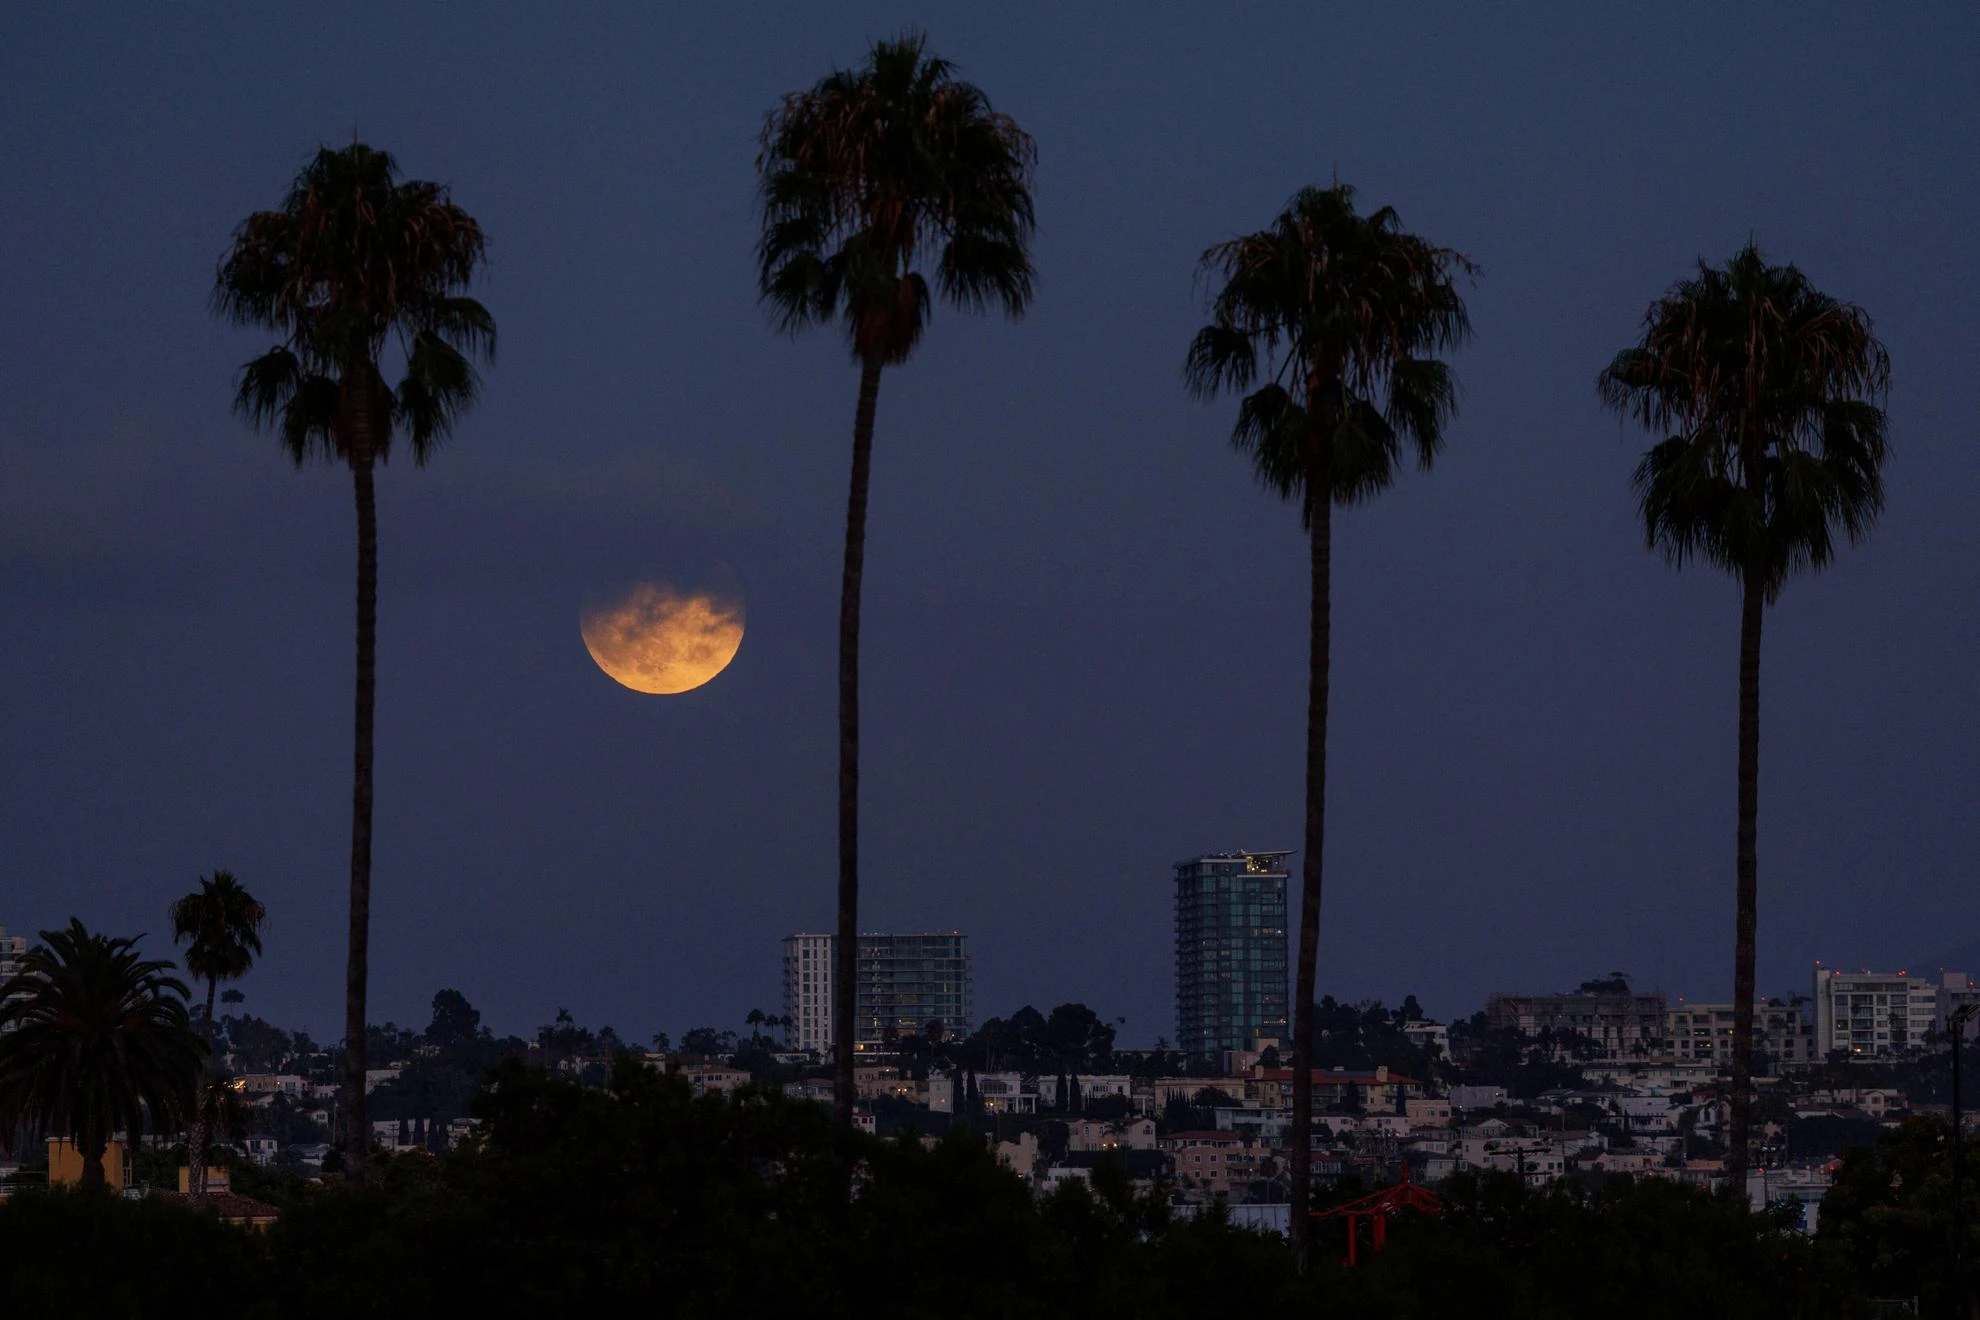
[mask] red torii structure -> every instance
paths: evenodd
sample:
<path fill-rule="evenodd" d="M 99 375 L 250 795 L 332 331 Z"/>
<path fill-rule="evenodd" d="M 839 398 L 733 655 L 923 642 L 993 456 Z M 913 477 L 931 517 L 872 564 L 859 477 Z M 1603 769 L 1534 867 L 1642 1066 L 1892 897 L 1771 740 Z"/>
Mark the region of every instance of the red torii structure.
<path fill-rule="evenodd" d="M 1347 1220 L 1348 1236 L 1347 1266 L 1357 1265 L 1358 1220 L 1366 1218 L 1372 1222 L 1372 1250 L 1383 1250 L 1386 1243 L 1386 1223 L 1390 1217 L 1405 1209 L 1439 1217 L 1443 1215 L 1443 1207 L 1439 1198 L 1427 1188 L 1412 1181 L 1405 1162 L 1400 1183 L 1329 1210 L 1308 1212 L 1317 1221 L 1341 1216 Z"/>

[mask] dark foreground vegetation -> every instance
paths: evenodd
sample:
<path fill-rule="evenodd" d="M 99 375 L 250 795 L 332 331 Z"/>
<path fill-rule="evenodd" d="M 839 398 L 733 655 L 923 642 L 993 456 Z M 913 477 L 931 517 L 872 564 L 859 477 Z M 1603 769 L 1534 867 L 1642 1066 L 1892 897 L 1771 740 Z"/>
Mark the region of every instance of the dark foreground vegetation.
<path fill-rule="evenodd" d="M 81 1192 L 23 1192 L 0 1206 L 0 1313 L 15 1315 L 281 1317 L 586 1315 L 968 1317 L 1301 1315 L 1522 1317 L 1841 1317 L 1868 1314 L 1877 1247 L 1868 1237 L 1807 1239 L 1782 1216 L 1749 1214 L 1737 1201 L 1659 1180 L 1529 1193 L 1510 1177 L 1458 1178 L 1446 1185 L 1447 1218 L 1398 1221 L 1386 1251 L 1350 1271 L 1342 1266 L 1343 1229 L 1326 1220 L 1315 1233 L 1313 1269 L 1301 1279 L 1284 1242 L 1213 1218 L 1181 1219 L 1112 1169 L 1039 1200 L 962 1129 L 928 1147 L 912 1137 L 881 1141 L 844 1128 L 825 1107 L 766 1094 L 692 1097 L 681 1082 L 627 1061 L 598 1089 L 506 1063 L 476 1102 L 480 1136 L 448 1155 L 384 1157 L 365 1188 L 295 1183 L 256 1192 L 286 1198 L 284 1217 L 266 1234 L 234 1229 L 197 1210 Z M 1840 1206 L 1868 1233 L 1867 1205 Z M 1867 1165 L 1858 1186 L 1888 1181 Z M 1905 1225 L 1913 1242 L 1931 1225 Z"/>

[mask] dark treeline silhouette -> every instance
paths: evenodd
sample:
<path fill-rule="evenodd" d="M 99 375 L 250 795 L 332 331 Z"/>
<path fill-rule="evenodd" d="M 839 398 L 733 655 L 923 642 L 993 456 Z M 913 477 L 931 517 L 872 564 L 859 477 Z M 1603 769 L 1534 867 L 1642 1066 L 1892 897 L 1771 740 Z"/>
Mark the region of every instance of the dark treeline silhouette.
<path fill-rule="evenodd" d="M 836 1313 L 853 1300 L 871 1316 L 1196 1317 L 1227 1314 L 1581 1316 L 1666 1320 L 1671 1316 L 1819 1320 L 1859 1315 L 1871 1283 L 1943 1288 L 1943 1262 L 1879 1257 L 1878 1245 L 1900 1229 L 1884 1211 L 1933 1215 L 1924 1193 L 1945 1153 L 1919 1134 L 1870 1154 L 1838 1186 L 1821 1241 L 1809 1241 L 1783 1217 L 1750 1214 L 1738 1200 L 1655 1179 L 1527 1191 L 1512 1175 L 1458 1176 L 1445 1185 L 1446 1219 L 1396 1221 L 1386 1250 L 1348 1271 L 1338 1220 L 1317 1231 L 1304 1277 L 1278 1239 L 1228 1225 L 1216 1211 L 1184 1219 L 1103 1158 L 1091 1177 L 1041 1199 L 962 1128 L 939 1140 L 869 1138 L 836 1122 L 826 1107 L 766 1093 L 694 1097 L 680 1080 L 623 1060 L 603 1086 L 586 1086 L 507 1062 L 476 1102 L 480 1137 L 447 1155 L 378 1156 L 368 1186 L 331 1185 L 296 1197 L 270 1232 L 228 1228 L 192 1210 L 55 1192 L 22 1192 L 0 1207 L 0 1295 L 22 1314 L 229 1314 L 247 1316 L 646 1314 L 694 1316 Z M 846 1176 L 857 1167 L 859 1195 L 846 1198 Z"/>

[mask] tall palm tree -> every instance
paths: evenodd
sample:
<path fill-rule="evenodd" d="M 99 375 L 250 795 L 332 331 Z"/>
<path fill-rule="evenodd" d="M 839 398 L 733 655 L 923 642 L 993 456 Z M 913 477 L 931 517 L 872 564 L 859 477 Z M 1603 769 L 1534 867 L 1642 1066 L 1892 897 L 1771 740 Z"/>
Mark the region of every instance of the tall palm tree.
<path fill-rule="evenodd" d="M 1186 379 L 1199 397 L 1244 390 L 1232 438 L 1269 489 L 1299 504 L 1309 537 L 1311 589 L 1305 828 L 1293 1033 L 1292 1242 L 1302 1269 L 1306 1261 L 1311 1180 L 1312 1024 L 1323 873 L 1327 720 L 1329 695 L 1331 510 L 1371 498 L 1391 484 L 1408 449 L 1426 469 L 1439 451 L 1456 398 L 1448 366 L 1430 355 L 1459 345 L 1470 333 L 1466 311 L 1453 279 L 1474 269 L 1464 256 L 1403 231 L 1392 208 L 1358 215 L 1352 188 L 1338 184 L 1301 190 L 1267 228 L 1209 248 L 1201 259 L 1208 278 L 1221 281 L 1210 302 L 1211 322 L 1194 338 L 1186 362 Z"/>
<path fill-rule="evenodd" d="M 1700 264 L 1696 277 L 1678 282 L 1646 312 L 1641 341 L 1617 355 L 1598 377 L 1598 392 L 1608 407 L 1666 437 L 1646 452 L 1633 475 L 1648 545 L 1679 567 L 1697 556 L 1735 576 L 1741 588 L 1738 707 L 1734 1025 L 1728 1178 L 1743 1189 L 1750 1133 L 1757 912 L 1757 812 L 1760 648 L 1764 612 L 1797 570 L 1818 571 L 1832 560 L 1838 531 L 1853 544 L 1867 534 L 1881 509 L 1887 425 L 1878 402 L 1888 385 L 1889 361 L 1864 310 L 1821 293 L 1793 265 L 1774 266 L 1751 242 L 1721 267 Z"/>
<path fill-rule="evenodd" d="M 280 342 L 242 368 L 234 407 L 255 426 L 270 428 L 299 467 L 314 458 L 347 465 L 353 475 L 358 529 L 355 732 L 344 1083 L 341 1100 L 347 1176 L 362 1181 L 369 1131 L 364 1119 L 365 1021 L 372 831 L 377 555 L 374 468 L 389 459 L 394 438 L 401 431 L 421 466 L 479 394 L 475 357 L 493 357 L 494 319 L 480 303 L 462 294 L 485 257 L 483 231 L 439 183 L 400 180 L 392 156 L 354 142 L 348 149 L 321 149 L 299 173 L 279 209 L 254 213 L 240 227 L 217 269 L 214 306 L 235 324 L 272 331 Z M 402 374 L 396 386 L 387 383 L 384 358 L 395 345 Z"/>
<path fill-rule="evenodd" d="M 924 36 L 911 33 L 873 46 L 861 67 L 836 71 L 805 92 L 791 94 L 767 117 L 758 160 L 762 229 L 758 250 L 761 295 L 787 332 L 841 319 L 861 375 L 855 417 L 839 629 L 839 870 L 834 990 L 836 1097 L 840 1118 L 850 1121 L 854 1101 L 853 1056 L 858 929 L 858 673 L 860 608 L 872 433 L 881 371 L 905 362 L 919 341 L 938 295 L 958 308 L 981 310 L 995 302 L 1013 319 L 1022 315 L 1032 297 L 1033 271 L 1027 247 L 1035 224 L 1029 182 L 1035 155 L 1032 139 L 944 60 L 928 55 Z"/>
<path fill-rule="evenodd" d="M 203 1036 L 208 1070 L 211 1066 L 215 1003 L 221 982 L 242 979 L 262 950 L 260 931 L 266 919 L 266 908 L 227 871 L 219 870 L 201 880 L 199 889 L 174 902 L 168 912 L 174 943 L 186 943 L 185 966 L 190 974 L 207 983 Z M 205 1195 L 205 1159 L 211 1128 L 204 1104 L 194 1115 L 194 1126 L 189 1146 L 190 1190 L 196 1199 Z"/>
<path fill-rule="evenodd" d="M 120 1128 L 135 1137 L 149 1116 L 155 1129 L 169 1129 L 184 1118 L 194 1102 L 203 1044 L 188 1022 L 185 983 L 170 975 L 171 962 L 141 958 L 134 939 L 99 936 L 74 918 L 64 930 L 44 931 L 13 977 L 0 986 L 0 1134 L 23 1127 L 60 1132 L 73 1140 L 83 1159 L 83 1186 L 104 1186 L 104 1156 L 112 1133 Z"/>

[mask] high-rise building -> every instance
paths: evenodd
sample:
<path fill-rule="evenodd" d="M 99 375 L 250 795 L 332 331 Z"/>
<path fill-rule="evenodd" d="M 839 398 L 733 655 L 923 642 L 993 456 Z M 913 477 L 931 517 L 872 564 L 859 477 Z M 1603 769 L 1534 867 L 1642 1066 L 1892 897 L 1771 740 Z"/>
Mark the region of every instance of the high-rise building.
<path fill-rule="evenodd" d="M 1836 1052 L 1852 1059 L 1913 1053 L 1929 1047 L 1938 1018 L 1942 985 L 1927 977 L 1911 977 L 1907 973 L 1845 972 L 1817 964 L 1814 976 L 1816 1048 L 1824 1058 Z"/>
<path fill-rule="evenodd" d="M 788 1018 L 787 1041 L 791 1048 L 828 1052 L 833 1040 L 834 935 L 799 933 L 784 938 L 784 1014 Z"/>
<path fill-rule="evenodd" d="M 954 931 L 894 934 L 868 933 L 860 935 L 855 990 L 855 1050 L 880 1049 L 890 1034 L 901 1035 L 922 1031 L 929 1022 L 939 1022 L 946 1036 L 964 1036 L 971 1030 L 970 967 L 966 935 Z M 785 1012 L 791 1019 L 789 1042 L 793 1048 L 828 1052 L 836 1034 L 832 990 L 834 982 L 835 935 L 800 933 L 784 939 Z"/>
<path fill-rule="evenodd" d="M 1194 1057 L 1215 1057 L 1225 1050 L 1250 1048 L 1259 1038 L 1285 1038 L 1287 1026 L 1287 872 L 1284 862 L 1290 851 L 1247 851 L 1201 856 L 1175 864 L 1176 1047 Z"/>

